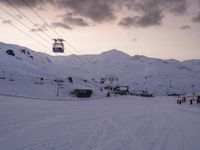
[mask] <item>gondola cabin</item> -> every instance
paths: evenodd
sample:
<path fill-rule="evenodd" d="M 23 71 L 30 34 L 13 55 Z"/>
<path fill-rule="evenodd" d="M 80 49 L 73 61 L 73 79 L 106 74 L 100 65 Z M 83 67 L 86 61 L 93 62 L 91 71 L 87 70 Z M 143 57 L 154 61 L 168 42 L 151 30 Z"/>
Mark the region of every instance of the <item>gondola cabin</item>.
<path fill-rule="evenodd" d="M 61 39 L 54 39 L 54 41 L 53 48 L 52 48 L 54 53 L 64 53 L 64 46 L 63 41 L 65 40 Z"/>

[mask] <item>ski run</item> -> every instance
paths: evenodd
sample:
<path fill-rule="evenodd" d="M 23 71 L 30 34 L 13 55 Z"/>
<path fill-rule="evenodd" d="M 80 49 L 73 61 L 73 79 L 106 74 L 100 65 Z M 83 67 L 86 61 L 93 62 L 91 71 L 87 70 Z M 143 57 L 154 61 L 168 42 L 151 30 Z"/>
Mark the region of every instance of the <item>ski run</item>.
<path fill-rule="evenodd" d="M 29 99 L 5 96 L 0 96 L 0 150 L 200 150 L 200 105 L 198 104 L 190 105 L 189 101 L 181 105 L 177 105 L 175 97 L 162 97 L 146 98 L 131 96 L 124 96 L 94 99 L 87 100 L 85 99 L 77 101 L 71 100 L 56 100 L 54 101 Z"/>

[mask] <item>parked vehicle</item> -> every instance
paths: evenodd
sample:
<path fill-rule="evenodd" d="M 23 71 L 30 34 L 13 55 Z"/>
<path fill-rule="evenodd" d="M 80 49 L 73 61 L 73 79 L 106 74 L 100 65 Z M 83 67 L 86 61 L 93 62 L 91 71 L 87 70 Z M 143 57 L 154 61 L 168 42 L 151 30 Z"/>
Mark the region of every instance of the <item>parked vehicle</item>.
<path fill-rule="evenodd" d="M 154 97 L 154 94 L 152 93 L 147 92 L 149 91 L 143 90 L 134 90 L 136 91 L 132 91 L 132 95 L 136 96 L 147 97 Z"/>
<path fill-rule="evenodd" d="M 120 95 L 126 95 L 130 94 L 129 91 L 129 87 L 127 86 L 117 86 L 113 88 L 114 93 Z"/>

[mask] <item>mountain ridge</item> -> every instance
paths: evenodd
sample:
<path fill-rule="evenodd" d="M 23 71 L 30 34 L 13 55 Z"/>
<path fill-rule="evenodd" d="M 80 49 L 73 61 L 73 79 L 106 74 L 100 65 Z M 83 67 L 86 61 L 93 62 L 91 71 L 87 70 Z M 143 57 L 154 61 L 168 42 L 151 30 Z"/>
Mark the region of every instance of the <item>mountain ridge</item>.
<path fill-rule="evenodd" d="M 119 78 L 119 85 L 128 85 L 132 89 L 145 89 L 162 94 L 168 91 L 182 92 L 192 92 L 191 86 L 195 85 L 195 90 L 200 91 L 200 59 L 194 59 L 183 61 L 172 59 L 164 59 L 152 58 L 140 55 L 131 56 L 125 53 L 118 50 L 114 49 L 104 52 L 100 54 L 86 55 L 53 56 L 43 53 L 34 51 L 27 48 L 16 45 L 0 43 L 0 72 L 16 73 L 26 75 L 39 76 L 51 78 L 65 78 L 68 76 L 78 77 L 86 79 L 95 79 L 98 83 L 100 80 L 100 78 L 110 75 L 115 76 Z M 5 53 L 9 48 L 17 55 L 11 56 Z M 15 64 L 15 67 L 12 65 Z"/>

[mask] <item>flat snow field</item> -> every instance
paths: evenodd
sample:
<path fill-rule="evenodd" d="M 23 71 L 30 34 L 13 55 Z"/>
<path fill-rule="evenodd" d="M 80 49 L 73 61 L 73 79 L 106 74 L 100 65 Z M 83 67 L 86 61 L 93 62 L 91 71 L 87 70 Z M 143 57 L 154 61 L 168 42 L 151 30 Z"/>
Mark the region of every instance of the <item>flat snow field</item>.
<path fill-rule="evenodd" d="M 190 105 L 188 102 L 182 105 L 176 104 L 176 98 L 162 97 L 151 98 L 129 97 L 122 97 L 104 98 L 92 100 L 72 101 L 58 101 L 36 100 L 24 99 L 0 96 L 0 150 L 200 150 L 200 104 Z"/>

